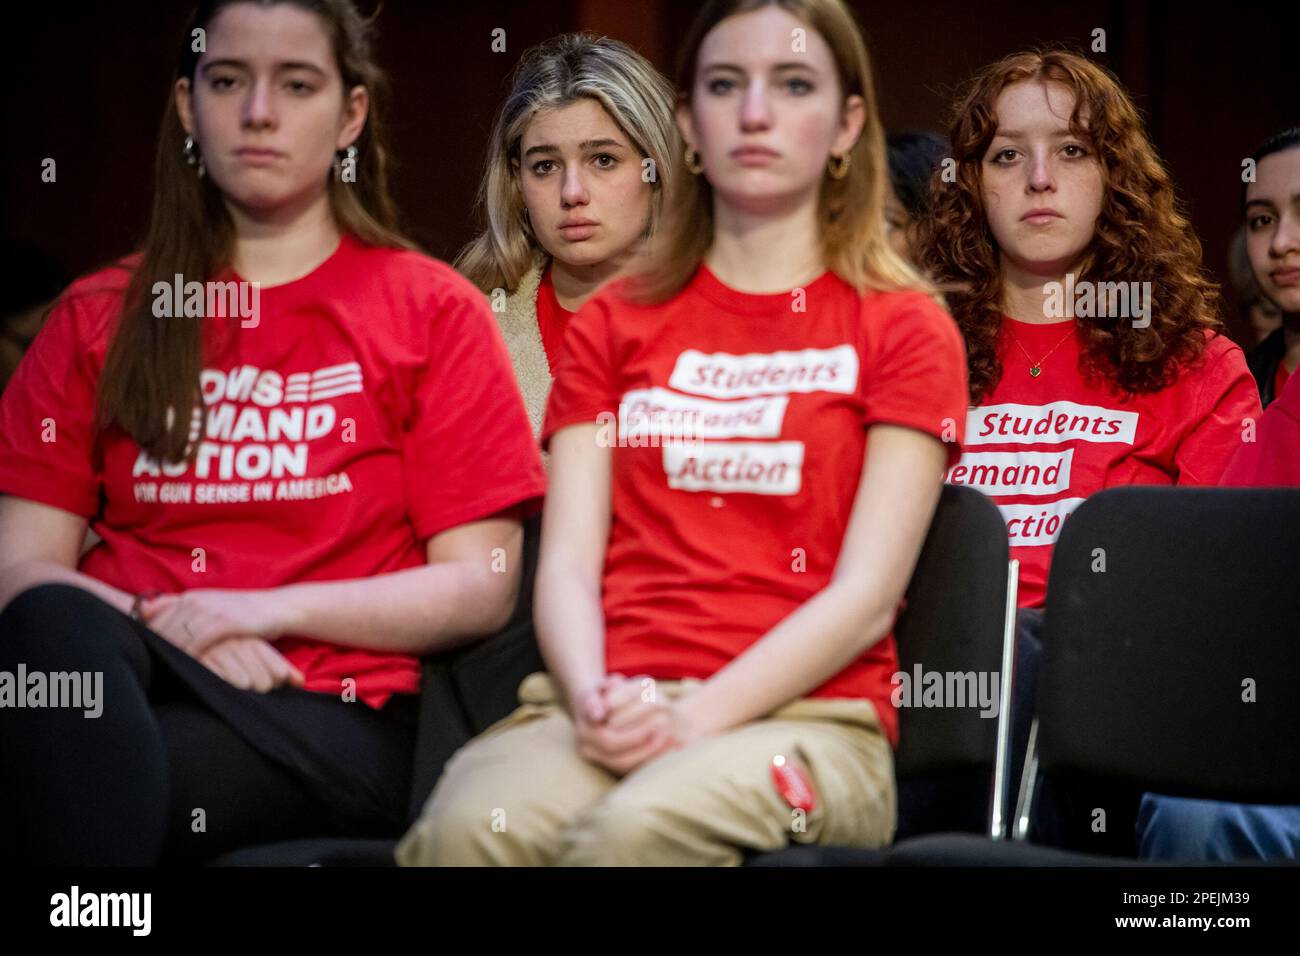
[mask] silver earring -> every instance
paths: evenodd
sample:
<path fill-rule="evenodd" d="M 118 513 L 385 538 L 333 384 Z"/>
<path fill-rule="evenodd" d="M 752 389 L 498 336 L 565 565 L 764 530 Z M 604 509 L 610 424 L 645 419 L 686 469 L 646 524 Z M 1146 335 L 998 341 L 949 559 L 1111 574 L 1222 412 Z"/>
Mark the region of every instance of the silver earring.
<path fill-rule="evenodd" d="M 197 169 L 197 178 L 202 179 L 206 171 L 205 164 L 201 154 L 197 151 L 195 142 L 192 137 L 187 136 L 183 145 L 183 151 L 188 165 Z"/>
<path fill-rule="evenodd" d="M 343 171 L 345 164 L 349 164 L 355 178 L 356 160 L 358 153 L 357 149 L 355 145 L 349 145 L 346 150 L 335 153 L 333 165 L 336 178 L 342 178 Z"/>

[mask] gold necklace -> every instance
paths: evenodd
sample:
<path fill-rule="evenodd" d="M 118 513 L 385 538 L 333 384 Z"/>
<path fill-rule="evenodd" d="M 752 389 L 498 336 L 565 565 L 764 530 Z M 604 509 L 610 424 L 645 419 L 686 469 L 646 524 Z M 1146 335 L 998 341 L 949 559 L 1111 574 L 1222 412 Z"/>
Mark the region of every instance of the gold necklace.
<path fill-rule="evenodd" d="M 1037 378 L 1042 372 L 1042 363 L 1062 344 L 1067 340 L 1074 335 L 1073 323 L 1067 335 L 1063 338 L 1036 362 L 1033 361 L 1032 357 L 1018 340 L 1008 325 L 1007 332 L 1015 343 L 1025 355 L 1031 364 L 1029 370 L 1031 377 Z"/>

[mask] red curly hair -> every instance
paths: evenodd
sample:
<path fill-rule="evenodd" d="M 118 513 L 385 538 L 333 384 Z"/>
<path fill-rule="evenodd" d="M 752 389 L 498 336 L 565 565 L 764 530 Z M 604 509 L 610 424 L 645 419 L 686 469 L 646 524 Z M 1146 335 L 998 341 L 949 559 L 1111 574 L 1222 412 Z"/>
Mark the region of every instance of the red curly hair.
<path fill-rule="evenodd" d="M 981 165 L 997 129 L 996 100 L 1006 87 L 1022 81 L 1052 81 L 1067 87 L 1076 97 L 1069 123 L 1072 133 L 1091 144 L 1106 186 L 1094 236 L 1075 272 L 1077 281 L 1150 281 L 1151 300 L 1160 304 L 1147 329 L 1106 318 L 1075 318 L 1085 340 L 1079 370 L 1091 381 L 1108 381 L 1114 389 L 1130 393 L 1154 392 L 1173 383 L 1182 364 L 1196 360 L 1204 349 L 1208 330 L 1221 331 L 1218 288 L 1203 268 L 1201 245 L 1177 199 L 1170 176 L 1147 137 L 1141 117 L 1117 79 L 1107 70 L 1071 51 L 1053 50 L 1013 54 L 975 74 L 955 106 L 949 136 L 956 165 L 955 183 L 932 180 L 933 210 L 920 231 L 920 260 L 947 294 L 948 304 L 967 341 L 971 400 L 976 404 L 995 387 L 1003 374 L 995 346 L 1004 311 L 998 247 L 988 224 L 981 197 Z"/>

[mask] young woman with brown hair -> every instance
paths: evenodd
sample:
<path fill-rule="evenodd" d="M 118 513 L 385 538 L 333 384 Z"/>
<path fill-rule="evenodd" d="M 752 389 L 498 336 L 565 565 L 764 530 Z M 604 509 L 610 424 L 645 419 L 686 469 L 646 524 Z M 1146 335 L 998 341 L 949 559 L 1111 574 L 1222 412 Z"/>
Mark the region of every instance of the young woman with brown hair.
<path fill-rule="evenodd" d="M 394 227 L 377 106 L 383 79 L 371 55 L 369 27 L 348 0 L 205 0 L 187 30 L 157 149 L 154 208 L 141 254 L 75 283 L 60 300 L 0 403 L 0 671 L 85 676 L 86 716 L 64 705 L 0 711 L 0 788 L 9 804 L 0 819 L 21 857 L 54 864 L 132 864 L 207 859 L 245 843 L 296 836 L 391 833 L 404 823 L 409 792 L 420 655 L 498 630 L 516 604 L 521 515 L 544 491 L 541 466 L 499 334 L 481 294 L 448 266 L 417 253 Z M 88 525 L 102 540 L 81 556 Z"/>

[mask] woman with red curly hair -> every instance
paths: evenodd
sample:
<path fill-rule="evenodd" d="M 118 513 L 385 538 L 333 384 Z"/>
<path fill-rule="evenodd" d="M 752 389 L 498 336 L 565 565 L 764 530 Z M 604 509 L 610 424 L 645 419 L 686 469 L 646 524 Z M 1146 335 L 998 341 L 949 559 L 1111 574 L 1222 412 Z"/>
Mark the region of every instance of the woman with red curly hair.
<path fill-rule="evenodd" d="M 939 186 L 924 241 L 924 262 L 949 289 L 949 306 L 967 341 L 973 407 L 968 418 L 967 452 L 949 472 L 949 482 L 974 485 L 994 497 L 1006 518 L 1013 556 L 1021 560 L 1020 606 L 1042 606 L 1051 551 L 1065 518 L 1084 498 L 1106 487 L 1131 484 L 1214 484 L 1242 439 L 1243 419 L 1257 419 L 1261 408 L 1241 350 L 1220 333 L 1218 292 L 1201 266 L 1201 248 L 1130 98 L 1108 71 L 1078 55 L 1057 51 L 1012 55 L 980 72 L 957 107 L 951 134 L 957 181 Z"/>
<path fill-rule="evenodd" d="M 1019 606 L 1036 610 L 1044 604 L 1050 556 L 1065 519 L 1088 495 L 1116 485 L 1213 485 L 1262 409 L 1241 350 L 1220 333 L 1218 292 L 1201 266 L 1201 247 L 1129 96 L 1107 70 L 1069 51 L 1016 53 L 980 71 L 956 105 L 950 136 L 956 167 L 955 182 L 936 181 L 933 213 L 922 234 L 922 261 L 949 293 L 949 306 L 967 341 L 971 399 L 963 457 L 947 472 L 949 482 L 976 486 L 995 499 L 1006 520 L 1012 557 L 1020 560 Z M 1041 611 L 1022 611 L 1018 668 L 1018 740 L 1026 735 Z"/>

